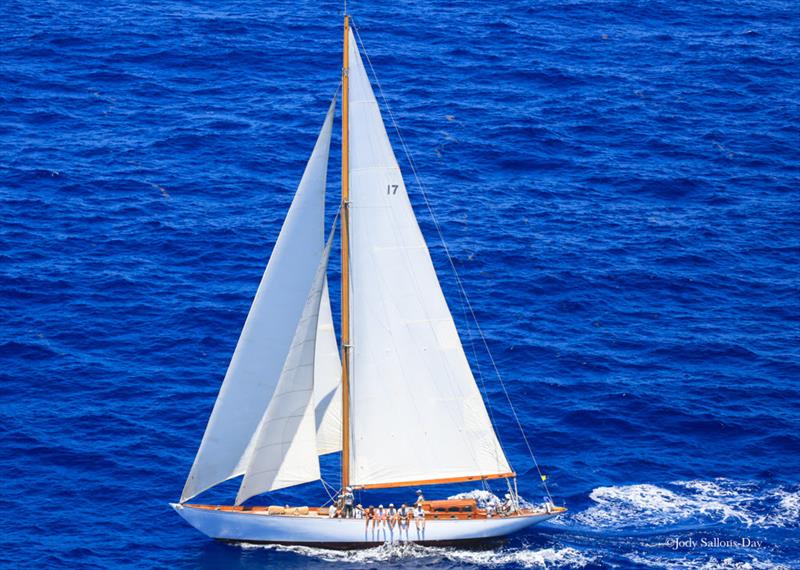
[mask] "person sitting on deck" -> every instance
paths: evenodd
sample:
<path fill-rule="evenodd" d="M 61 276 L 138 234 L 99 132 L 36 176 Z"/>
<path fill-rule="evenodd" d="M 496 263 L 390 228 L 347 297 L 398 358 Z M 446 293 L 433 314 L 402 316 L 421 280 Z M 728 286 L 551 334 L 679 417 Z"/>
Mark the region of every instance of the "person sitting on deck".
<path fill-rule="evenodd" d="M 509 515 L 515 512 L 516 510 L 512 496 L 510 493 L 506 493 L 504 502 L 499 509 L 501 513 L 505 515 Z"/>
<path fill-rule="evenodd" d="M 382 531 L 385 538 L 385 530 L 387 519 L 387 513 L 385 509 L 381 503 L 378 507 L 375 513 L 374 522 L 374 527 L 377 528 L 379 535 Z"/>
<path fill-rule="evenodd" d="M 390 504 L 387 513 L 387 519 L 389 531 L 392 538 L 394 534 L 394 529 L 396 525 L 398 517 L 397 510 L 392 502 Z"/>
<path fill-rule="evenodd" d="M 370 505 L 365 511 L 364 515 L 365 521 L 365 532 L 369 532 L 370 524 L 372 524 L 374 533 L 374 529 L 375 521 L 374 523 L 375 515 L 375 510 L 374 506 Z"/>
<path fill-rule="evenodd" d="M 418 489 L 416 492 L 417 498 L 415 502 L 415 505 L 419 505 L 424 502 L 425 502 L 425 497 L 424 499 L 423 493 L 421 489 Z"/>
<path fill-rule="evenodd" d="M 328 514 L 329 518 L 334 518 L 336 517 L 337 509 L 335 503 L 332 503 L 329 508 L 328 510 Z"/>
<path fill-rule="evenodd" d="M 408 528 L 408 521 L 410 510 L 404 502 L 398 512 L 398 517 L 399 527 L 402 532 Z"/>
<path fill-rule="evenodd" d="M 424 531 L 425 527 L 425 513 L 423 508 L 421 504 L 417 504 L 413 511 L 413 516 L 415 521 L 418 537 L 421 531 Z"/>
<path fill-rule="evenodd" d="M 362 505 L 358 504 L 355 508 L 355 510 L 354 515 L 356 519 L 363 519 L 364 517 L 364 509 Z"/>

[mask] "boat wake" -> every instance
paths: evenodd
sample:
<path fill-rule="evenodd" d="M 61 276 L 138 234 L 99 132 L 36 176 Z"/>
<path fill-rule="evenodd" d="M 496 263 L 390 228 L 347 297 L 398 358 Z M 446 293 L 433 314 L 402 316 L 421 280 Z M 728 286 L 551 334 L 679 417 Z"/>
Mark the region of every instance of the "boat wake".
<path fill-rule="evenodd" d="M 240 547 L 247 549 L 266 549 L 297 554 L 328 562 L 337 562 L 360 565 L 364 564 L 408 562 L 413 561 L 417 565 L 447 562 L 478 567 L 494 568 L 507 566 L 529 568 L 585 568 L 595 561 L 594 557 L 570 547 L 533 549 L 523 548 L 516 549 L 506 548 L 491 550 L 467 550 L 454 548 L 428 547 L 411 544 L 385 544 L 371 549 L 350 551 L 330 550 L 301 546 L 259 545 L 244 545 Z"/>
<path fill-rule="evenodd" d="M 387 544 L 367 550 L 339 551 L 297 546 L 241 545 L 246 549 L 266 549 L 355 566 L 385 563 L 408 563 L 415 566 L 435 566 L 443 563 L 460 567 L 490 568 L 509 567 L 536 568 L 575 568 L 618 567 L 657 568 L 667 570 L 713 570 L 786 570 L 790 568 L 772 546 L 775 542 L 773 533 L 784 534 L 800 527 L 800 485 L 766 487 L 752 482 L 741 482 L 722 478 L 711 480 L 678 481 L 660 485 L 651 484 L 599 487 L 591 491 L 589 506 L 535 527 L 531 532 L 550 536 L 539 547 L 525 543 L 525 539 L 512 541 L 502 547 L 483 550 L 419 546 L 414 544 Z M 757 548 L 717 547 L 673 549 L 666 538 L 702 538 L 726 540 L 738 538 L 743 528 L 748 530 L 745 536 L 762 539 L 765 546 Z M 495 504 L 501 500 L 489 491 L 477 490 L 450 497 L 475 499 L 482 506 Z"/>
<path fill-rule="evenodd" d="M 584 568 L 594 563 L 597 557 L 571 547 L 557 546 L 542 548 L 534 548 L 529 546 L 503 547 L 480 549 L 464 549 L 452 547 L 440 547 L 422 546 L 415 544 L 387 544 L 373 548 L 360 550 L 333 550 L 303 546 L 240 544 L 243 549 L 265 549 L 279 552 L 292 553 L 328 562 L 338 562 L 356 565 L 371 564 L 389 562 L 393 563 L 414 561 L 414 565 L 446 563 L 484 568 L 493 568 L 509 566 L 527 568 Z M 475 490 L 447 497 L 449 499 L 475 499 L 480 507 L 498 506 L 503 502 L 501 498 L 487 490 Z M 520 497 L 520 502 L 525 506 L 530 505 Z"/>
<path fill-rule="evenodd" d="M 762 560 L 753 555 L 740 559 L 723 556 L 710 556 L 700 557 L 694 556 L 672 557 L 646 556 L 639 554 L 628 554 L 627 559 L 631 562 L 645 568 L 655 568 L 661 570 L 793 570 L 790 566 L 770 560 Z"/>
<path fill-rule="evenodd" d="M 589 496 L 593 504 L 586 509 L 564 518 L 552 521 L 549 526 L 576 526 L 591 530 L 614 531 L 629 531 L 637 529 L 645 529 L 649 531 L 661 531 L 668 527 L 682 526 L 701 527 L 719 524 L 739 524 L 746 527 L 771 528 L 797 528 L 800 524 L 800 486 L 763 488 L 754 483 L 744 483 L 721 478 L 709 481 L 678 481 L 662 486 L 648 484 L 602 487 L 595 488 Z"/>

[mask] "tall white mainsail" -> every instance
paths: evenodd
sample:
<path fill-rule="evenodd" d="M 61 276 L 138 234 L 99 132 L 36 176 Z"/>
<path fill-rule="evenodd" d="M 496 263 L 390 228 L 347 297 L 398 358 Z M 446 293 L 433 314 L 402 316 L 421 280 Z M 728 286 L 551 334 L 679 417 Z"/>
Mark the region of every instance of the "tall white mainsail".
<path fill-rule="evenodd" d="M 326 176 L 335 103 L 331 103 L 324 123 L 256 293 L 181 497 L 181 503 L 219 483 L 243 474 L 250 459 L 248 455 L 249 445 L 262 419 L 279 379 L 312 284 L 324 245 L 324 212 Z"/>
<path fill-rule="evenodd" d="M 341 363 L 333 323 L 327 282 L 327 278 L 324 284 L 323 294 L 319 309 L 319 317 L 317 331 L 316 351 L 314 365 L 314 394 L 317 431 L 317 448 L 320 455 L 341 451 L 342 445 Z"/>
<path fill-rule="evenodd" d="M 317 450 L 314 389 L 318 318 L 323 294 L 328 259 L 334 234 L 332 230 L 322 255 L 287 357 L 280 378 L 248 452 L 249 459 L 236 501 L 237 506 L 254 495 L 320 479 L 320 469 Z"/>
<path fill-rule="evenodd" d="M 349 119 L 350 169 L 351 344 L 351 429 L 350 480 L 353 485 L 378 486 L 486 476 L 508 475 L 511 469 L 495 435 L 434 270 L 426 244 L 417 223 L 371 87 L 351 30 L 349 44 L 350 115 Z"/>

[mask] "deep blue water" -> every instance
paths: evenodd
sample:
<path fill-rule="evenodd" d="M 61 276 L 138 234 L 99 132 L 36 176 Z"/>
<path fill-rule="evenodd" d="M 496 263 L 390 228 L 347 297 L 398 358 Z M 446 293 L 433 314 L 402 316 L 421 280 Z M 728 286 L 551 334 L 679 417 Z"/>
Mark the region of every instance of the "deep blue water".
<path fill-rule="evenodd" d="M 387 97 L 413 155 L 472 303 L 557 502 L 568 505 L 569 515 L 488 552 L 410 548 L 341 555 L 312 550 L 244 548 L 213 543 L 185 524 L 166 505 L 178 497 L 254 292 L 340 74 L 341 4 L 328 2 L 4 1 L 0 5 L 0 491 L 0 566 L 11 568 L 161 568 L 362 567 L 769 568 L 800 568 L 800 153 L 800 14 L 795 1 L 580 1 L 419 3 L 357 0 L 349 4 Z M 465 342 L 475 335 L 461 313 L 455 280 L 402 154 L 398 151 L 416 210 Z M 531 466 L 498 384 L 478 354 L 501 438 L 518 473 Z M 267 502 L 322 502 L 325 496 L 318 484 L 270 496 Z M 669 546 L 673 540 L 762 540 L 761 546 Z M 338 137 L 330 172 L 330 210 L 338 194 Z M 538 480 L 529 474 L 519 482 L 522 495 L 540 500 Z M 224 486 L 208 499 L 232 500 L 234 486 Z M 457 486 L 427 493 L 447 495 L 472 488 Z M 326 462 L 326 476 L 335 483 L 336 465 Z"/>

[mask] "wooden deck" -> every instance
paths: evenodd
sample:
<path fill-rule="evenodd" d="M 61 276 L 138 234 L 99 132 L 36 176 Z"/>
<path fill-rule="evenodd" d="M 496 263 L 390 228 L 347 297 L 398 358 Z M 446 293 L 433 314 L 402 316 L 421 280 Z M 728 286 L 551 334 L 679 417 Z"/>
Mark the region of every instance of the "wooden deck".
<path fill-rule="evenodd" d="M 456 520 L 487 519 L 488 515 L 487 511 L 478 507 L 476 500 L 470 499 L 452 500 L 448 499 L 422 502 L 426 520 L 439 520 L 443 519 Z M 274 505 L 270 506 L 244 506 L 222 505 L 187 504 L 186 506 L 201 509 L 229 512 L 237 512 L 277 516 L 312 517 L 329 517 L 329 507 L 310 507 L 306 506 L 292 507 Z M 513 517 L 547 513 L 546 509 L 524 509 L 517 513 L 506 515 L 495 514 L 494 517 L 509 518 Z M 553 507 L 550 513 L 561 513 L 567 510 L 562 507 Z"/>

